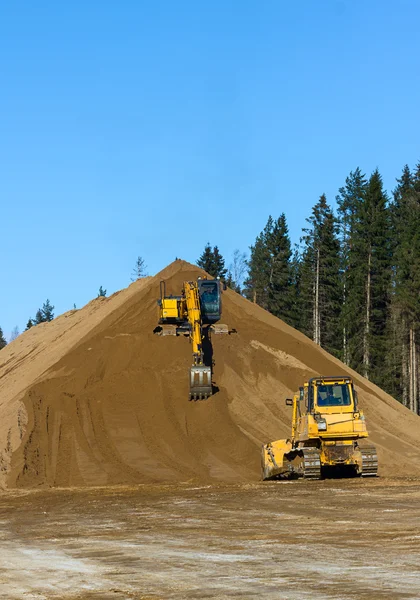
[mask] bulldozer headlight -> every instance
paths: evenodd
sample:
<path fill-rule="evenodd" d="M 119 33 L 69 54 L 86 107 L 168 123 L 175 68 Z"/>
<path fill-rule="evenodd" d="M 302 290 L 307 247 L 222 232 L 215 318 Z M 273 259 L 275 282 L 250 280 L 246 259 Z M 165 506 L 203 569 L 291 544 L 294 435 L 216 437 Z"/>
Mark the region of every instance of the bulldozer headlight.
<path fill-rule="evenodd" d="M 323 418 L 317 420 L 318 431 L 326 431 L 327 429 L 327 423 L 325 419 Z"/>

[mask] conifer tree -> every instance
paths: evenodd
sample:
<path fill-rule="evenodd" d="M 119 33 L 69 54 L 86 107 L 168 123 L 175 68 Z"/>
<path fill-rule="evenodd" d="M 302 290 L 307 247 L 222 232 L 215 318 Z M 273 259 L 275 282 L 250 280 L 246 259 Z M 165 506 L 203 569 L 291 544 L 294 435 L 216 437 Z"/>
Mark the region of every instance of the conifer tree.
<path fill-rule="evenodd" d="M 265 230 L 258 235 L 254 244 L 250 246 L 250 258 L 248 262 L 248 277 L 244 284 L 244 293 L 247 298 L 253 302 L 266 309 L 268 308 L 268 296 L 269 274 L 270 255 L 266 239 L 267 225 Z M 268 228 L 273 220 L 269 217 Z"/>
<path fill-rule="evenodd" d="M 389 313 L 391 262 L 390 226 L 390 215 L 387 196 L 383 189 L 382 178 L 376 169 L 369 180 L 363 200 L 360 204 L 355 219 L 354 232 L 351 251 L 351 261 L 347 279 L 348 286 L 346 303 L 348 310 L 348 349 L 351 366 L 380 385 L 384 382 L 384 358 L 386 350 L 386 335 Z"/>
<path fill-rule="evenodd" d="M 268 295 L 268 311 L 289 323 L 292 323 L 292 312 L 294 299 L 293 294 L 292 266 L 291 261 L 292 254 L 288 228 L 285 215 L 283 212 L 278 219 L 272 224 L 271 231 L 267 232 L 266 241 L 270 256 Z"/>
<path fill-rule="evenodd" d="M 263 230 L 256 239 L 255 244 L 250 247 L 250 258 L 248 262 L 248 277 L 245 283 L 245 293 L 246 297 L 287 322 L 292 323 L 292 311 L 294 303 L 293 277 L 291 259 L 292 253 L 286 217 L 283 212 L 276 221 L 270 215 Z"/>
<path fill-rule="evenodd" d="M 35 315 L 35 319 L 33 321 L 35 325 L 45 322 L 45 319 L 41 309 L 38 309 Z"/>
<path fill-rule="evenodd" d="M 225 266 L 225 261 L 223 257 L 219 251 L 218 246 L 214 246 L 213 251 L 214 272 L 210 274 L 214 277 L 218 277 L 222 280 L 226 280 L 225 279 L 227 273 L 227 269 Z"/>
<path fill-rule="evenodd" d="M 348 339 L 349 333 L 355 316 L 348 301 L 349 287 L 349 273 L 355 260 L 357 264 L 357 257 L 354 253 L 355 243 L 355 236 L 357 236 L 357 221 L 359 217 L 362 204 L 365 198 L 367 183 L 365 176 L 358 166 L 346 179 L 344 186 L 340 188 L 336 198 L 338 209 L 341 269 L 342 308 L 341 312 L 340 325 L 342 333 L 342 359 L 348 366 L 350 363 L 350 357 Z"/>
<path fill-rule="evenodd" d="M 202 254 L 200 256 L 196 263 L 198 266 L 208 273 L 213 270 L 214 265 L 213 264 L 213 252 L 210 243 L 207 243 Z"/>
<path fill-rule="evenodd" d="M 133 282 L 139 279 L 147 276 L 146 270 L 147 268 L 145 261 L 141 256 L 138 256 L 133 270 L 131 276 L 131 281 Z"/>
<path fill-rule="evenodd" d="M 7 342 L 5 338 L 2 330 L 0 326 L 0 350 L 6 346 L 7 344 Z"/>
<path fill-rule="evenodd" d="M 106 297 L 107 291 L 105 288 L 104 290 L 102 286 L 100 286 L 98 293 L 98 298 L 101 297 Z"/>
<path fill-rule="evenodd" d="M 52 306 L 49 300 L 50 299 L 47 299 L 42 308 L 43 321 L 45 322 L 49 322 L 53 320 L 54 318 L 54 314 L 53 309 L 54 311 L 54 306 Z"/>
<path fill-rule="evenodd" d="M 388 364 L 390 368 L 388 390 L 414 412 L 419 412 L 419 395 L 418 372 L 419 350 L 418 344 L 419 336 L 418 324 L 420 317 L 420 303 L 419 299 L 420 279 L 420 171 L 418 167 L 412 175 L 409 168 L 406 164 L 393 194 L 394 198 L 391 208 L 394 246 L 393 267 L 394 280 L 391 310 L 392 335 L 394 342 L 393 352 L 389 353 Z"/>
<path fill-rule="evenodd" d="M 225 267 L 225 261 L 218 248 L 218 246 L 214 246 L 212 249 L 209 243 L 207 243 L 203 252 L 200 257 L 197 261 L 197 265 L 204 270 L 211 276 L 215 278 L 219 277 L 221 280 L 225 280 L 227 270 Z"/>
<path fill-rule="evenodd" d="M 32 327 L 34 326 L 34 322 L 33 322 L 32 318 L 29 318 L 27 323 L 26 326 L 25 331 L 26 331 Z"/>
<path fill-rule="evenodd" d="M 341 307 L 340 264 L 338 233 L 337 222 L 324 194 L 313 208 L 311 217 L 307 220 L 309 227 L 303 230 L 305 234 L 302 239 L 304 243 L 300 271 L 300 289 L 301 305 L 304 310 L 301 323 L 302 330 L 317 343 L 333 354 L 340 355 L 341 343 L 339 332 L 339 322 Z"/>

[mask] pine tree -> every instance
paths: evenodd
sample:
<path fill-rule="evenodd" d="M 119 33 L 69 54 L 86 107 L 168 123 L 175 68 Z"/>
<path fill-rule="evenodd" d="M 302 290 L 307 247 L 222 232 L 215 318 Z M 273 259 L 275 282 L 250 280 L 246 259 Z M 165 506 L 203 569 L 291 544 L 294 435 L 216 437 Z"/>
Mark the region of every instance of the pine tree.
<path fill-rule="evenodd" d="M 379 172 L 375 170 L 369 180 L 364 197 L 355 216 L 354 233 L 351 250 L 351 257 L 347 280 L 346 302 L 349 327 L 348 334 L 349 365 L 379 385 L 384 385 L 384 358 L 386 351 L 386 334 L 389 321 L 389 311 L 391 272 L 390 213 L 387 205 L 388 201 Z"/>
<path fill-rule="evenodd" d="M 214 246 L 213 250 L 214 264 L 214 272 L 210 274 L 214 277 L 218 277 L 222 280 L 225 280 L 227 272 L 227 270 L 225 267 L 225 261 L 219 251 L 218 246 Z"/>
<path fill-rule="evenodd" d="M 336 198 L 338 209 L 341 269 L 342 308 L 340 322 L 340 326 L 342 333 L 342 359 L 345 364 L 350 365 L 350 360 L 348 338 L 354 317 L 348 302 L 349 278 L 349 273 L 352 267 L 352 263 L 358 258 L 354 256 L 356 229 L 357 220 L 366 195 L 367 181 L 358 166 L 355 171 L 350 173 L 346 179 L 345 186 L 341 187 Z"/>
<path fill-rule="evenodd" d="M 5 338 L 2 330 L 0 326 L 0 350 L 6 346 L 7 344 L 7 342 Z"/>
<path fill-rule="evenodd" d="M 275 221 L 270 214 L 263 231 L 257 236 L 255 244 L 250 247 L 251 254 L 248 263 L 248 277 L 245 283 L 245 296 L 280 318 L 291 324 L 295 324 L 296 318 L 296 292 L 294 286 L 294 274 L 292 262 L 292 252 L 287 223 L 284 213 Z"/>
<path fill-rule="evenodd" d="M 222 281 L 226 278 L 227 270 L 225 267 L 225 262 L 223 257 L 220 253 L 217 245 L 212 249 L 209 243 L 207 243 L 203 252 L 196 264 L 205 271 L 211 276 L 215 278 L 219 277 Z"/>
<path fill-rule="evenodd" d="M 147 268 L 145 261 L 141 256 L 138 256 L 136 262 L 136 263 L 131 275 L 131 281 L 133 282 L 139 279 L 147 276 L 146 270 Z"/>
<path fill-rule="evenodd" d="M 101 285 L 98 292 L 98 296 L 96 297 L 106 297 L 107 291 L 108 290 L 104 289 L 103 288 Z"/>
<path fill-rule="evenodd" d="M 394 280 L 391 309 L 392 321 L 392 333 L 394 341 L 394 348 L 389 354 L 388 364 L 389 368 L 388 390 L 414 412 L 419 413 L 419 394 L 418 373 L 419 351 L 418 341 L 420 336 L 418 325 L 420 317 L 420 303 L 419 299 L 420 279 L 420 168 L 411 175 L 410 168 L 406 165 L 393 193 L 394 198 L 391 209 L 394 245 L 393 268 Z"/>
<path fill-rule="evenodd" d="M 293 284 L 291 259 L 292 255 L 291 246 L 286 218 L 284 212 L 272 225 L 271 231 L 266 236 L 267 245 L 270 255 L 268 297 L 268 311 L 289 323 L 292 323 L 293 291 Z"/>
<path fill-rule="evenodd" d="M 213 252 L 210 243 L 207 243 L 205 247 L 203 252 L 199 258 L 196 263 L 199 267 L 208 273 L 211 274 L 214 268 L 213 256 Z"/>
<path fill-rule="evenodd" d="M 45 322 L 49 322 L 53 320 L 54 318 L 54 314 L 53 309 L 54 311 L 54 306 L 52 306 L 49 300 L 50 299 L 47 299 L 42 308 L 43 321 Z"/>
<path fill-rule="evenodd" d="M 271 230 L 273 221 L 270 215 L 265 229 L 256 239 L 254 245 L 250 246 L 250 258 L 248 262 L 248 277 L 244 283 L 244 294 L 250 300 L 266 309 L 268 308 L 268 291 L 270 275 L 270 254 L 267 242 L 267 232 Z"/>
<path fill-rule="evenodd" d="M 41 309 L 38 309 L 36 313 L 35 318 L 33 321 L 34 324 L 37 325 L 41 323 L 45 322 L 45 320 L 44 315 Z"/>
<path fill-rule="evenodd" d="M 34 319 L 29 318 L 26 326 L 25 331 L 29 329 L 33 326 L 41 323 L 53 321 L 54 317 L 54 306 L 50 302 L 48 298 L 43 304 L 42 309 L 40 307 L 37 311 Z"/>
<path fill-rule="evenodd" d="M 333 354 L 340 355 L 341 343 L 339 332 L 339 323 L 341 308 L 340 264 L 338 233 L 337 222 L 324 194 L 313 208 L 311 217 L 307 220 L 309 227 L 303 230 L 305 234 L 302 239 L 304 243 L 300 272 L 300 289 L 301 305 L 304 309 L 301 323 L 303 331 L 317 343 Z"/>

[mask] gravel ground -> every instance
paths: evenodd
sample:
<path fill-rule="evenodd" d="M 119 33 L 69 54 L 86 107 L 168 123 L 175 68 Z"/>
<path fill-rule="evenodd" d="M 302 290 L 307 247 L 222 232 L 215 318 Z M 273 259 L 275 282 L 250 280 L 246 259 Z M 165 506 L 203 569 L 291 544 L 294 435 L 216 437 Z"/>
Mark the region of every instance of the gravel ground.
<path fill-rule="evenodd" d="M 351 479 L 341 480 L 276 482 L 240 485 L 182 486 L 150 486 L 18 492 L 2 492 L 0 496 L 1 545 L 0 562 L 0 599 L 83 599 L 87 600 L 229 598 L 280 600 L 420 599 L 420 480 L 379 478 L 370 480 Z"/>

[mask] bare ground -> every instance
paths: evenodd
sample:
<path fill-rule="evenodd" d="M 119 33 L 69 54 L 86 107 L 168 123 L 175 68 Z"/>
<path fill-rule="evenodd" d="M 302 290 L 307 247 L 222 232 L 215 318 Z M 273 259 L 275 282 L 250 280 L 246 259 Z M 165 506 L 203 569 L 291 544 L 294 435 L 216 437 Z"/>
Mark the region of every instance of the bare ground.
<path fill-rule="evenodd" d="M 1 546 L 0 561 L 0 599 L 59 599 L 87 600 L 227 598 L 298 599 L 420 599 L 420 479 L 379 479 L 373 480 L 328 480 L 320 482 L 295 481 L 233 485 L 148 485 L 124 488 L 5 492 L 0 495 Z"/>

